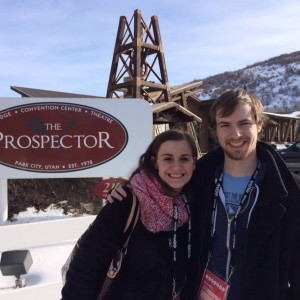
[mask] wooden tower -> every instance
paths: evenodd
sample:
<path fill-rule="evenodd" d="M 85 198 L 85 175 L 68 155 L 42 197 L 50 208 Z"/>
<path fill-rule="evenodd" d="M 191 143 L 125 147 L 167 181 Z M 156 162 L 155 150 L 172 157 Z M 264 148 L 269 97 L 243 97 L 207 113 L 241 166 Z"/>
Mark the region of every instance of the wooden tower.
<path fill-rule="evenodd" d="M 141 14 L 140 10 L 136 9 L 129 23 L 124 15 L 120 17 L 119 25 L 116 39 L 110 74 L 108 84 L 106 98 L 139 98 L 144 99 L 151 103 L 170 102 L 170 89 L 168 80 L 162 43 L 157 16 L 152 16 L 151 21 L 149 26 L 147 26 Z"/>

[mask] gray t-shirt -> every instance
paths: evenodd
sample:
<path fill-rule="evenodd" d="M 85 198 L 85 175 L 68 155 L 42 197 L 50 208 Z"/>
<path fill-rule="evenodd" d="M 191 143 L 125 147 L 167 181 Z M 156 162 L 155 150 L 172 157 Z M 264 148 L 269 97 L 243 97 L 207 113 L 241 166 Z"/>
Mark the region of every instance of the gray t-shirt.
<path fill-rule="evenodd" d="M 225 197 L 225 205 L 229 218 L 232 218 L 235 214 L 239 205 L 248 183 L 252 176 L 236 177 L 232 176 L 224 172 L 223 183 L 223 189 Z"/>

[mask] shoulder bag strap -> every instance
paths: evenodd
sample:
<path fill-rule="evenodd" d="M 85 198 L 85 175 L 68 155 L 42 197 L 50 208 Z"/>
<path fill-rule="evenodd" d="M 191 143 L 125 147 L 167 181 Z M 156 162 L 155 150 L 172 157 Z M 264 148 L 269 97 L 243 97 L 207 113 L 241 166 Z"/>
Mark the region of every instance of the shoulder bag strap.
<path fill-rule="evenodd" d="M 140 214 L 140 205 L 134 193 L 132 193 L 133 197 L 132 198 L 132 205 L 131 210 L 126 223 L 124 230 L 124 241 L 121 247 L 117 252 L 111 263 L 107 273 L 108 278 L 113 278 L 116 276 L 120 269 L 123 258 L 126 254 L 129 241 L 131 235 L 139 218 Z"/>

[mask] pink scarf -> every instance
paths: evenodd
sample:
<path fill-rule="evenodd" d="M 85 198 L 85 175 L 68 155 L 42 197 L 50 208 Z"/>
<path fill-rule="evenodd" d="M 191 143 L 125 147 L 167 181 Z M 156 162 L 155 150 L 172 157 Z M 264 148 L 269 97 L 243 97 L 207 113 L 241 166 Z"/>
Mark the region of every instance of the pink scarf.
<path fill-rule="evenodd" d="M 131 180 L 130 183 L 133 191 L 139 199 L 141 206 L 141 218 L 142 222 L 147 229 L 152 232 L 167 231 L 171 231 L 173 228 L 173 202 L 174 200 L 178 207 L 178 227 L 180 227 L 186 223 L 188 219 L 188 214 L 185 207 L 184 202 L 181 196 L 176 196 L 175 198 L 166 195 L 162 193 L 162 189 L 160 184 L 155 179 L 147 175 L 142 171 L 136 174 Z"/>

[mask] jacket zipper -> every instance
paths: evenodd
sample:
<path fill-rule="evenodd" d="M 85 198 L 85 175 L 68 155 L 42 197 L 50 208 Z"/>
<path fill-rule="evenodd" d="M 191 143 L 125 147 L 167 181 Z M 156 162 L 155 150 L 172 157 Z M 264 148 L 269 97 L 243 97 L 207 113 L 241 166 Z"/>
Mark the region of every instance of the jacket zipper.
<path fill-rule="evenodd" d="M 230 244 L 231 236 L 231 223 L 233 219 L 234 218 L 230 219 L 229 217 L 225 206 L 222 200 L 221 202 L 222 204 L 226 214 L 227 218 L 227 228 L 226 241 L 227 253 L 226 270 L 226 280 L 229 278 L 230 274 L 230 268 L 231 254 L 232 256 Z M 222 195 L 220 192 L 220 199 L 222 199 Z"/>
<path fill-rule="evenodd" d="M 229 277 L 230 266 L 231 256 L 230 240 L 231 238 L 231 225 L 232 219 L 229 219 L 227 214 L 227 220 L 228 218 L 227 225 L 227 229 L 226 244 L 228 253 L 227 257 L 226 268 L 226 281 Z"/>
<path fill-rule="evenodd" d="M 226 208 L 223 202 L 224 201 L 221 201 L 227 217 L 227 230 L 226 241 L 227 253 L 226 272 L 226 280 L 227 280 L 231 277 L 231 273 L 232 271 L 230 265 L 232 253 L 230 245 L 231 237 L 231 225 L 233 218 L 230 219 L 227 212 Z M 250 210 L 247 223 L 246 228 L 248 228 L 250 220 L 252 213 L 257 201 L 259 193 L 259 189 L 257 185 L 255 185 L 256 189 L 256 194 L 254 202 Z M 249 196 L 250 198 L 251 196 L 251 195 L 253 191 L 252 190 Z M 221 199 L 221 194 L 220 197 Z"/>

